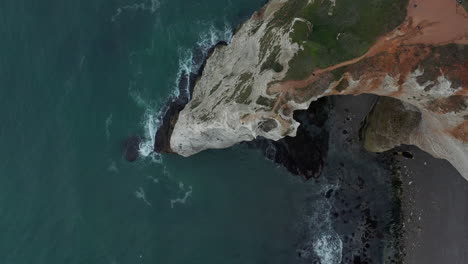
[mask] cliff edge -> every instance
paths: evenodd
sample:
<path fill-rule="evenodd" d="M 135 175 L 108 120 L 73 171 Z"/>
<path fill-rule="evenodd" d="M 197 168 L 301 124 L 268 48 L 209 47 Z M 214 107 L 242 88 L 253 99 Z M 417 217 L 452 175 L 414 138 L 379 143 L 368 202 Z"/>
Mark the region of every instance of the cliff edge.
<path fill-rule="evenodd" d="M 436 157 L 447 159 L 468 180 L 468 14 L 463 5 L 454 0 L 380 0 L 370 3 L 366 0 L 271 0 L 238 29 L 229 46 L 217 46 L 207 62 L 202 75 L 195 85 L 193 97 L 179 114 L 169 139 L 171 151 L 187 157 L 206 149 L 225 148 L 240 142 L 252 140 L 259 136 L 274 140 L 278 140 L 286 136 L 295 136 L 299 124 L 293 117 L 293 111 L 301 109 L 307 109 L 312 101 L 324 96 L 368 93 L 398 99 L 397 103 L 387 103 L 384 111 L 370 121 L 365 132 L 376 128 L 381 131 L 372 135 L 368 134 L 365 142 L 367 148 L 374 151 L 381 151 L 400 144 L 413 144 Z M 385 140 L 375 140 L 377 134 L 387 134 Z M 383 120 L 390 120 L 387 125 L 379 124 Z"/>

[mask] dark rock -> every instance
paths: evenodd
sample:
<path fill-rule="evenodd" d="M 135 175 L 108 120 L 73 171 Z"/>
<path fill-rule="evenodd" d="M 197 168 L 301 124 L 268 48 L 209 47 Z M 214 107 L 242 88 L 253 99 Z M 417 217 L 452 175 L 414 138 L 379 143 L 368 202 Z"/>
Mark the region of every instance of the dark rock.
<path fill-rule="evenodd" d="M 402 154 L 402 156 L 409 159 L 413 159 L 414 157 L 412 153 L 407 151 L 403 151 Z"/>
<path fill-rule="evenodd" d="M 169 104 L 165 113 L 162 119 L 161 125 L 158 129 L 155 136 L 155 140 L 154 151 L 160 153 L 171 153 L 173 152 L 170 147 L 170 140 L 173 129 L 178 118 L 179 113 L 183 110 L 187 102 L 180 97 L 175 99 Z"/>
<path fill-rule="evenodd" d="M 266 132 L 268 132 L 277 127 L 277 121 L 273 120 L 275 119 L 271 119 L 267 118 L 269 119 L 265 119 L 259 123 L 259 128 Z"/>
<path fill-rule="evenodd" d="M 304 177 L 304 179 L 316 178 L 320 176 L 327 156 L 329 131 L 327 122 L 331 104 L 329 98 L 322 98 L 317 101 L 312 103 L 307 110 L 294 111 L 294 119 L 301 123 L 297 131 L 296 137 L 286 137 L 277 141 L 274 141 L 263 138 L 258 138 L 254 141 L 243 143 L 251 147 L 262 149 L 265 156 L 274 162 L 282 165 L 292 173 Z"/>

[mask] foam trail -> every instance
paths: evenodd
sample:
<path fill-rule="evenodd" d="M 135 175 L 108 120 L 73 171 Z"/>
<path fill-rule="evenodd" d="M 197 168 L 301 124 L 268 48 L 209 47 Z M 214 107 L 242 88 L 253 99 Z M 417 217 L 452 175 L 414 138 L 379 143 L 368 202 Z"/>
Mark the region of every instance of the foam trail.
<path fill-rule="evenodd" d="M 135 191 L 135 194 L 136 198 L 141 199 L 149 206 L 151 206 L 151 203 L 146 199 L 146 195 L 142 187 L 139 187 L 139 189 Z"/>
<path fill-rule="evenodd" d="M 187 200 L 191 195 L 192 197 L 192 190 L 193 192 L 192 186 L 189 186 L 187 190 L 182 198 L 171 199 L 170 204 L 171 204 L 171 208 L 174 208 L 174 205 L 177 203 L 185 204 Z M 183 183 L 181 182 L 179 182 L 179 189 L 183 191 L 185 191 L 185 188 Z"/>
<path fill-rule="evenodd" d="M 120 15 L 125 11 L 148 11 L 152 14 L 156 12 L 159 8 L 161 3 L 157 0 L 148 0 L 144 2 L 127 5 L 117 8 L 115 13 L 114 14 L 111 18 L 111 22 L 115 22 Z"/>
<path fill-rule="evenodd" d="M 112 117 L 113 117 L 111 113 L 106 119 L 105 124 L 105 126 L 106 138 L 108 142 L 110 138 L 110 127 L 112 123 Z"/>

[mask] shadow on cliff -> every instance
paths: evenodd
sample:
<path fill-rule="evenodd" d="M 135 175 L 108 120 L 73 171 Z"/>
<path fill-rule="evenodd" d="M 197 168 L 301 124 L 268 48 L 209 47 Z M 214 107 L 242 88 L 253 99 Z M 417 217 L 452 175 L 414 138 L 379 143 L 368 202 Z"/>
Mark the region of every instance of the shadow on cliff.
<path fill-rule="evenodd" d="M 299 110 L 294 112 L 294 119 L 301 123 L 297 131 L 296 137 L 286 137 L 277 141 L 261 138 L 248 142 L 241 143 L 253 148 L 260 148 L 266 157 L 274 162 L 282 165 L 295 175 L 299 175 L 306 179 L 315 178 L 319 177 L 325 165 L 327 155 L 329 136 L 329 115 L 332 108 L 332 102 L 328 97 L 324 97 L 315 102 L 311 103 L 310 107 L 306 110 Z"/>

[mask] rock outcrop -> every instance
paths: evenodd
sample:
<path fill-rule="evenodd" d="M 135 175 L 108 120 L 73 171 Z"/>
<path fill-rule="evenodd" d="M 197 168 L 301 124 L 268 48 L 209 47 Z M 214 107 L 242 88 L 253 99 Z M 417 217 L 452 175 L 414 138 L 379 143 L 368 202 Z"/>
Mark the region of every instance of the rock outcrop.
<path fill-rule="evenodd" d="M 365 148 L 372 152 L 383 152 L 391 149 L 399 145 L 406 144 L 411 144 L 411 137 L 419 126 L 421 119 L 421 112 L 415 107 L 402 101 L 388 97 L 380 97 L 367 117 L 364 125 L 361 129 L 361 137 Z"/>
<path fill-rule="evenodd" d="M 400 1 L 386 0 L 375 1 L 357 0 L 325 1 L 320 0 L 271 0 L 264 8 L 256 13 L 237 31 L 229 45 L 217 47 L 207 62 L 203 74 L 196 84 L 192 99 L 179 114 L 170 136 L 170 150 L 184 156 L 189 156 L 206 149 L 228 147 L 243 141 L 250 141 L 259 136 L 276 141 L 286 136 L 295 136 L 299 124 L 293 117 L 294 110 L 307 109 L 311 102 L 323 96 L 368 93 L 394 98 L 403 102 L 395 109 L 389 109 L 389 119 L 393 110 L 415 112 L 415 116 L 387 126 L 382 125 L 377 129 L 388 129 L 380 134 L 403 135 L 376 146 L 377 139 L 366 142 L 376 151 L 381 151 L 400 143 L 413 144 L 437 157 L 447 159 L 468 180 L 468 12 L 455 0 Z"/>

